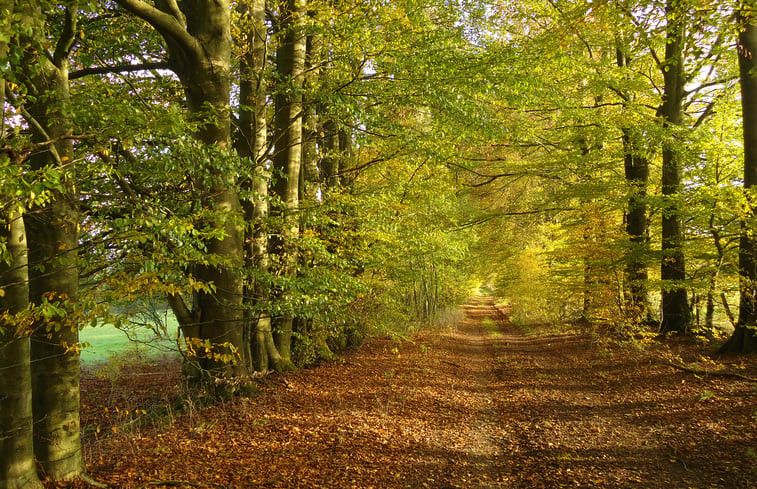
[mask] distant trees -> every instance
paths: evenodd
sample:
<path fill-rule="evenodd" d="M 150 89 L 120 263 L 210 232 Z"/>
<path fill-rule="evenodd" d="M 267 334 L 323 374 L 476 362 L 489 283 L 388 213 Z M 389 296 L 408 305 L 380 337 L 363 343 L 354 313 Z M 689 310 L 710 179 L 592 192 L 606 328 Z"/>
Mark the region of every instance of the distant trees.
<path fill-rule="evenodd" d="M 735 119 L 733 57 L 726 47 L 735 38 L 732 26 L 733 7 L 716 2 L 656 2 L 642 1 L 599 5 L 588 2 L 534 2 L 521 10 L 513 2 L 498 19 L 497 34 L 487 38 L 487 56 L 511 52 L 509 69 L 498 72 L 501 129 L 492 131 L 484 153 L 463 165 L 471 184 L 502 188 L 501 208 L 489 215 L 517 231 L 536 221 L 535 246 L 545 248 L 537 266 L 545 280 L 561 285 L 548 309 L 569 317 L 586 313 L 586 298 L 590 298 L 589 319 L 617 324 L 620 329 L 641 328 L 650 319 L 660 320 L 658 332 L 705 332 L 716 308 L 723 319 L 734 282 L 734 192 L 740 182 L 733 178 L 733 161 L 728 155 L 740 152 L 736 134 L 726 121 Z M 527 178 L 531 180 L 531 197 L 511 199 L 512 190 Z M 521 290 L 516 271 L 501 272 L 501 286 Z M 531 53 L 545 53 L 533 71 Z M 699 312 L 706 297 L 708 306 L 702 323 Z M 508 81 L 508 72 L 519 71 L 519 81 Z"/>

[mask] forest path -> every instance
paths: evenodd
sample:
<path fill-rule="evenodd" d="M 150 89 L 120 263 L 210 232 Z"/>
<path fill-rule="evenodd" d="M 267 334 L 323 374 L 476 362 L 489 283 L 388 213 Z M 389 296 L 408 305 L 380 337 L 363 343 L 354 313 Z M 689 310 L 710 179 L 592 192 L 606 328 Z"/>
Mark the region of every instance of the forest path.
<path fill-rule="evenodd" d="M 599 349 L 587 336 L 554 332 L 549 328 L 536 328 L 526 333 L 512 325 L 490 298 L 480 297 L 464 306 L 465 317 L 454 328 L 423 332 L 406 341 L 375 339 L 337 361 L 304 371 L 264 378 L 261 395 L 170 417 L 171 424 L 119 431 L 116 435 L 86 442 L 86 456 L 92 477 L 119 488 L 173 487 L 234 489 L 252 487 L 293 488 L 555 488 L 563 487 L 694 488 L 756 488 L 757 476 L 753 463 L 757 446 L 757 396 L 753 384 L 731 379 L 700 379 L 653 361 L 650 355 L 633 350 Z M 93 392 L 87 392 L 85 402 L 94 403 Z"/>

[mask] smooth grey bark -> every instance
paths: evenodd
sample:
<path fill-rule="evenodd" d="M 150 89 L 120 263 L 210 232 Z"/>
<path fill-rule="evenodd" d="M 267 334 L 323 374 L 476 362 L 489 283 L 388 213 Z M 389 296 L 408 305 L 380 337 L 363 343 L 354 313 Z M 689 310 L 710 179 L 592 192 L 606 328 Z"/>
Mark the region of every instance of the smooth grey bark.
<path fill-rule="evenodd" d="M 28 307 L 29 301 L 26 236 L 22 215 L 13 202 L 3 199 L 0 203 L 0 250 L 4 250 L 0 259 L 0 319 L 0 354 L 0 489 L 41 489 L 42 485 L 37 475 L 33 449 L 33 426 L 29 331 L 16 315 Z M 0 5 L 0 31 L 10 39 L 10 19 L 13 8 L 13 0 L 1 0 Z M 0 77 L 0 109 L 3 118 L 1 127 L 5 128 L 5 81 Z M 7 54 L 7 44 L 0 40 L 0 61 L 5 62 Z M 0 133 L 0 143 L 6 134 Z M 0 158 L 9 158 L 1 154 Z"/>
<path fill-rule="evenodd" d="M 266 0 L 253 0 L 246 9 L 243 26 L 248 30 L 245 39 L 245 48 L 240 67 L 240 131 L 235 145 L 239 156 L 251 158 L 254 162 L 253 173 L 244 182 L 254 197 L 243 202 L 247 230 L 245 254 L 247 266 L 263 275 L 268 273 L 270 263 L 268 253 L 268 198 L 270 174 L 266 167 L 268 155 L 267 138 L 268 123 L 266 115 L 268 82 L 266 76 L 266 63 L 268 43 L 267 29 L 265 16 Z M 273 338 L 270 313 L 259 306 L 270 302 L 268 283 L 256 279 L 245 291 L 247 310 L 254 309 L 256 313 L 248 316 L 248 340 L 251 344 L 251 366 L 257 371 L 282 370 L 282 360 Z"/>
<path fill-rule="evenodd" d="M 69 102 L 68 55 L 76 34 L 77 3 L 72 1 L 65 8 L 65 21 L 53 53 L 41 52 L 31 39 L 21 41 L 30 46 L 26 53 L 23 66 L 16 67 L 16 75 L 26 89 L 30 103 L 23 112 L 34 142 L 44 144 L 28 158 L 30 169 L 36 172 L 53 171 L 58 173 L 61 185 L 49 191 L 49 199 L 43 204 L 33 206 L 24 216 L 28 251 L 29 298 L 31 303 L 43 310 L 47 304 L 55 304 L 66 313 L 40 317 L 35 324 L 30 345 L 34 434 L 34 451 L 40 473 L 54 480 L 71 479 L 83 473 L 79 418 L 79 380 L 78 325 L 75 312 L 79 286 L 77 253 L 79 216 L 72 143 L 67 137 L 73 133 Z M 33 33 L 46 32 L 46 17 L 35 2 L 28 1 L 18 5 L 26 21 L 33 25 Z"/>
<path fill-rule="evenodd" d="M 681 205 L 678 201 L 682 190 L 682 170 L 680 142 L 676 141 L 673 135 L 662 145 L 662 193 L 664 200 L 664 207 L 662 211 L 662 244 L 661 277 L 663 284 L 661 292 L 662 312 L 660 333 L 684 333 L 691 320 L 686 287 L 682 284 L 686 279 L 685 257 L 683 251 L 684 235 L 681 216 Z M 665 58 L 662 67 L 664 82 L 663 98 L 660 112 L 664 127 L 672 131 L 681 126 L 683 118 L 684 82 L 684 23 L 685 15 L 678 7 L 679 2 L 675 0 L 667 0 L 666 9 L 667 20 Z"/>
<path fill-rule="evenodd" d="M 14 320 L 13 316 L 27 308 L 29 299 L 25 229 L 21 215 L 15 210 L 0 217 L 0 242 L 5 244 L 8 260 L 0 262 L 0 287 L 3 291 L 0 301 L 0 315 L 8 314 L 7 319 L 0 320 L 0 402 L 0 489 L 41 489 L 42 485 L 37 475 L 33 447 L 32 391 L 30 361 L 30 343 L 28 327 Z M 3 201 L 0 205 L 4 207 L 10 203 Z"/>
<path fill-rule="evenodd" d="M 194 361 L 199 368 L 195 373 L 207 374 L 213 378 L 243 375 L 247 370 L 239 353 L 245 350 L 244 338 L 243 285 L 240 271 L 243 264 L 243 214 L 234 176 L 224 175 L 211 160 L 207 164 L 209 176 L 198 181 L 210 181 L 202 188 L 203 206 L 215 212 L 208 225 L 222 232 L 223 238 L 210 239 L 206 242 L 207 254 L 218 258 L 221 263 L 196 266 L 196 275 L 198 279 L 215 287 L 215 291 L 199 291 L 191 308 L 179 305 L 179 297 L 171 298 L 178 316 L 188 321 L 180 325 L 189 344 L 196 343 L 199 349 L 193 350 Z M 119 5 L 151 24 L 164 37 L 169 53 L 169 65 L 182 82 L 190 114 L 201 122 L 194 138 L 213 149 L 217 158 L 221 158 L 231 150 L 230 106 L 230 73 L 231 51 L 230 0 L 187 0 L 180 4 L 171 0 L 158 1 L 155 7 L 141 0 L 116 0 Z M 206 340 L 211 344 L 210 349 L 198 346 Z"/>
<path fill-rule="evenodd" d="M 748 217 L 741 223 L 739 246 L 740 303 L 739 314 L 734 331 L 729 339 L 720 350 L 724 352 L 750 353 L 757 351 L 757 240 L 754 236 L 756 204 L 754 200 L 753 190 L 757 183 L 757 58 L 757 30 L 755 13 L 751 3 L 744 2 L 739 12 L 739 24 L 738 53 L 743 117 L 744 161 L 744 193 L 749 205 Z"/>
<path fill-rule="evenodd" d="M 276 70 L 282 85 L 277 88 L 275 97 L 274 134 L 275 149 L 273 157 L 273 165 L 275 176 L 274 195 L 281 200 L 283 207 L 280 211 L 283 223 L 281 234 L 270 241 L 270 253 L 277 255 L 279 266 L 277 273 L 285 277 L 292 277 L 296 273 L 297 253 L 294 241 L 299 233 L 299 188 L 302 157 L 302 93 L 304 74 L 306 43 L 306 36 L 303 29 L 306 12 L 306 0 L 289 0 L 283 9 L 278 20 L 282 37 L 276 54 Z M 291 349 L 293 318 L 289 313 L 273 318 L 273 327 L 279 353 L 285 362 L 291 362 Z M 278 290 L 280 300 L 284 291 Z"/>
<path fill-rule="evenodd" d="M 71 323 L 71 315 L 41 321 L 37 324 L 31 342 L 34 417 L 35 429 L 35 453 L 43 474 L 56 480 L 72 478 L 80 475 L 83 469 L 79 423 L 79 384 L 78 323 Z M 51 192 L 53 200 L 41 207 L 32 208 L 25 216 L 28 245 L 30 299 L 37 306 L 44 308 L 46 303 L 58 303 L 70 314 L 76 306 L 79 286 L 77 248 L 79 216 L 76 191 L 73 185 L 73 149 L 70 141 L 62 140 L 30 158 L 32 170 L 54 167 L 62 172 L 67 183 L 65 189 Z M 47 135 L 35 134 L 34 140 L 56 139 L 71 133 L 71 126 L 65 109 L 57 113 L 50 109 L 68 103 L 68 87 L 66 69 L 49 66 L 43 83 L 36 87 L 39 102 L 29 107 L 29 111 L 45 130 Z M 55 94 L 56 100 L 50 100 L 45 94 Z"/>

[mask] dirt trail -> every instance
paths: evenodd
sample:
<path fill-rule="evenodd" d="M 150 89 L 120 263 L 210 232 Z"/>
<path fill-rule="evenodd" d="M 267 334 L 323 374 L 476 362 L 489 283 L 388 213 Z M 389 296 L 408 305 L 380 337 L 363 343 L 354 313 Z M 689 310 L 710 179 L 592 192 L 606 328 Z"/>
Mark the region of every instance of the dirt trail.
<path fill-rule="evenodd" d="M 349 355 L 342 361 L 283 376 L 269 376 L 262 382 L 262 395 L 172 417 L 170 426 L 158 426 L 123 432 L 100 441 L 89 438 L 87 453 L 91 475 L 115 487 L 300 488 L 501 488 L 616 487 L 653 488 L 757 488 L 755 468 L 757 397 L 753 384 L 731 379 L 701 379 L 650 361 L 649 356 L 634 352 L 598 350 L 586 337 L 566 334 L 533 333 L 525 336 L 485 297 L 465 305 L 466 318 L 453 330 L 422 333 L 410 341 L 374 340 Z M 95 406 L 96 389 L 84 395 Z"/>

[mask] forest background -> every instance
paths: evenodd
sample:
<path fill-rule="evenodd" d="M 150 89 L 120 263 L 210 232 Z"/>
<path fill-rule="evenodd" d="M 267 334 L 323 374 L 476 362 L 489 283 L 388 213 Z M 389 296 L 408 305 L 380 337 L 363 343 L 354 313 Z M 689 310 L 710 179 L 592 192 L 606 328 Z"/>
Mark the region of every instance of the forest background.
<path fill-rule="evenodd" d="M 143 312 L 169 308 L 178 321 L 185 379 L 214 398 L 243 391 L 251 372 L 292 369 L 330 358 L 369 335 L 425 323 L 448 313 L 477 287 L 486 287 L 508 302 L 515 322 L 576 322 L 635 339 L 666 333 L 695 334 L 738 352 L 754 351 L 755 265 L 753 184 L 757 181 L 753 53 L 757 43 L 752 1 L 435 1 L 193 0 L 41 1 L 3 0 L 0 4 L 0 94 L 3 104 L 0 150 L 0 254 L 0 393 L 0 458 L 8 464 L 1 487 L 35 487 L 35 461 L 50 478 L 69 478 L 82 472 L 78 417 L 80 329 L 109 323 L 118 327 L 143 322 Z"/>

